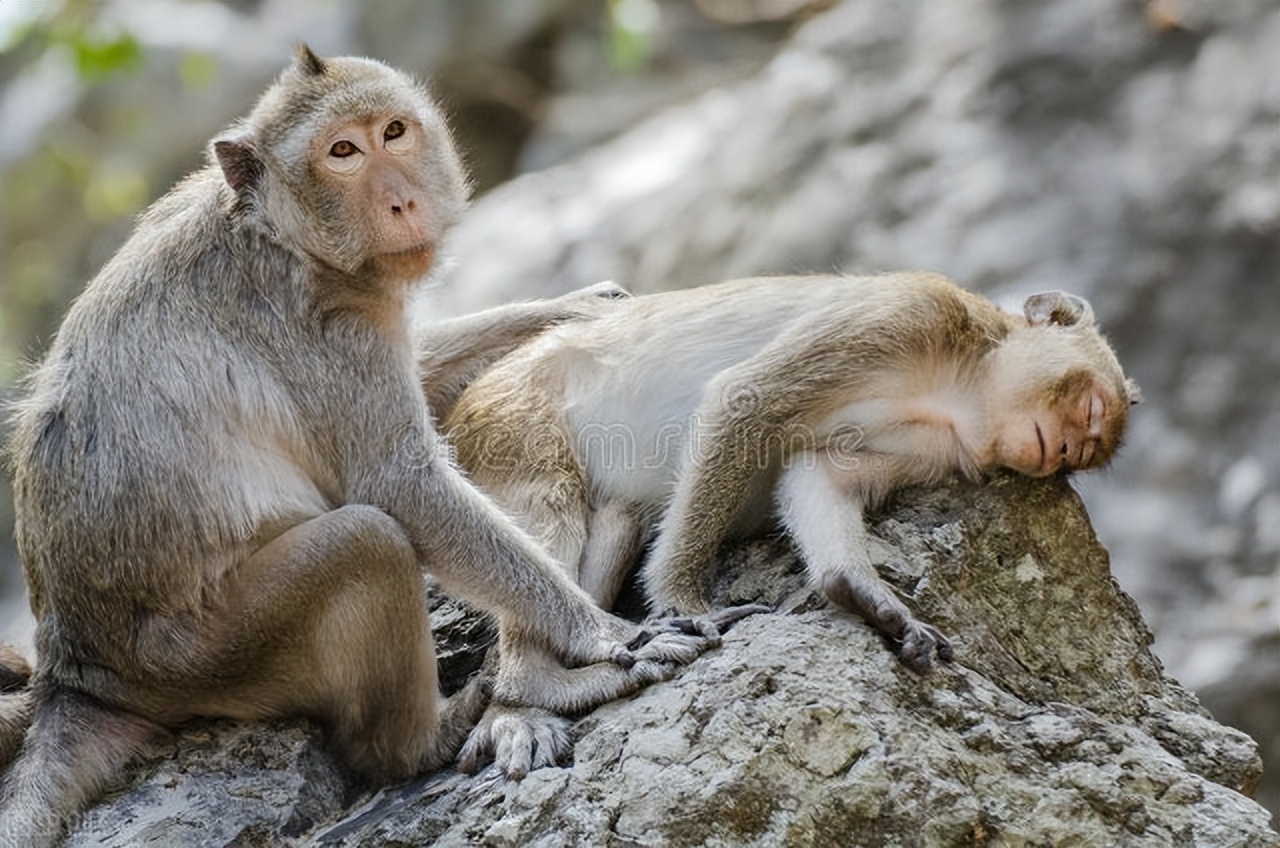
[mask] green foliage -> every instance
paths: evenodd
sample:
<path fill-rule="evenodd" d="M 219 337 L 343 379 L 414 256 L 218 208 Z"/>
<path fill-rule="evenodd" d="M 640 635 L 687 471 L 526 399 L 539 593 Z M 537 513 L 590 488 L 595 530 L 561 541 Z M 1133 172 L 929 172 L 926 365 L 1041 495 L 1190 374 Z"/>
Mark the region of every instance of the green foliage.
<path fill-rule="evenodd" d="M 141 48 L 137 40 L 129 33 L 111 34 L 101 33 L 84 28 L 71 31 L 65 43 L 73 54 L 76 68 L 80 76 L 87 81 L 94 81 L 105 78 L 119 71 L 131 71 L 137 68 L 141 59 Z"/>
<path fill-rule="evenodd" d="M 652 55 L 660 17 L 660 11 L 656 0 L 608 0 L 607 6 L 608 18 L 608 44 L 610 61 L 616 70 L 623 73 L 633 73 L 642 69 L 647 63 Z"/>
<path fill-rule="evenodd" d="M 80 78 L 87 83 L 99 82 L 117 73 L 135 71 L 141 66 L 143 48 L 133 35 L 114 26 L 105 26 L 97 20 L 98 1 L 94 0 L 63 0 L 40 4 L 40 11 L 16 29 L 2 49 L 6 51 L 24 47 L 28 57 L 35 57 L 55 49 L 65 52 Z"/>

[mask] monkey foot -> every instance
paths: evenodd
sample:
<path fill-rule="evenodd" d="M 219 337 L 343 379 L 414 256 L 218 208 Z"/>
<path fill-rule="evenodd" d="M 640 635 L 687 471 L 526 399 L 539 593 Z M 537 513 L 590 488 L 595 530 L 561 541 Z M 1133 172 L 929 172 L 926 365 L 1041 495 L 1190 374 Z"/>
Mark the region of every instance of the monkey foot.
<path fill-rule="evenodd" d="M 929 674 L 933 668 L 933 658 L 935 654 L 941 661 L 950 662 L 954 657 L 954 650 L 948 639 L 935 627 L 915 620 L 909 620 L 900 635 L 894 639 L 897 653 L 902 662 L 914 671 L 923 675 Z"/>
<path fill-rule="evenodd" d="M 528 774 L 530 770 L 554 765 L 569 749 L 568 720 L 541 709 L 492 704 L 486 711 L 463 745 L 457 760 L 459 770 L 467 774 L 475 774 L 483 763 L 491 759 L 496 770 L 508 778 L 519 780 Z"/>

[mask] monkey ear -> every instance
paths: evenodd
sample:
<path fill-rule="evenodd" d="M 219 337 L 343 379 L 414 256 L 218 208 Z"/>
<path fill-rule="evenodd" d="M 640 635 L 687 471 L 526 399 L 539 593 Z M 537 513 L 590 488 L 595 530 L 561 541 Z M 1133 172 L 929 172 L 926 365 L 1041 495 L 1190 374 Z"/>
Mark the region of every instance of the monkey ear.
<path fill-rule="evenodd" d="M 313 52 L 308 44 L 302 43 L 296 47 L 294 57 L 296 66 L 306 74 L 312 76 L 319 76 L 327 73 L 327 64 Z"/>
<path fill-rule="evenodd" d="M 1135 381 L 1130 378 L 1126 378 L 1125 383 L 1125 393 L 1130 406 L 1136 405 L 1142 403 L 1143 399 L 1142 393 L 1140 388 Z"/>
<path fill-rule="evenodd" d="M 232 189 L 240 196 L 256 188 L 263 173 L 263 166 L 246 136 L 225 136 L 214 140 L 213 150 L 225 178 Z"/>
<path fill-rule="evenodd" d="M 1024 314 L 1031 325 L 1056 324 L 1062 326 L 1088 325 L 1094 322 L 1092 307 L 1082 298 L 1062 291 L 1053 291 L 1030 295 L 1024 303 Z"/>

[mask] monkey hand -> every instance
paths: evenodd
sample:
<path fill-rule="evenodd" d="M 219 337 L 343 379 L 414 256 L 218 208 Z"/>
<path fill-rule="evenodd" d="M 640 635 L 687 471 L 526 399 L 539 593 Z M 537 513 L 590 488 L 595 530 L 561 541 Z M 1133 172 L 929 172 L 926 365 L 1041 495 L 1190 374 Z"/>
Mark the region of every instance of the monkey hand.
<path fill-rule="evenodd" d="M 618 302 L 632 298 L 629 292 L 611 281 L 604 281 L 566 294 L 556 299 L 555 303 L 564 310 L 560 320 L 573 320 L 596 317 L 606 314 L 616 306 Z"/>
<path fill-rule="evenodd" d="M 856 580 L 845 574 L 829 575 L 821 581 L 822 589 L 829 599 L 838 606 L 857 614 L 890 639 L 900 660 L 909 668 L 922 675 L 932 672 L 934 655 L 944 661 L 953 660 L 954 652 L 949 640 L 936 628 L 915 618 L 889 588 L 876 577 L 871 581 Z"/>
<path fill-rule="evenodd" d="M 637 639 L 646 638 L 651 639 L 659 633 L 676 632 L 703 638 L 709 642 L 709 647 L 717 647 L 720 643 L 720 638 L 735 624 L 742 619 L 756 614 L 772 612 L 772 608 L 762 604 L 746 604 L 712 610 L 706 614 L 692 616 L 681 615 L 671 610 L 649 616 Z M 627 648 L 636 649 L 639 644 L 629 643 Z"/>
<path fill-rule="evenodd" d="M 738 619 L 763 609 L 754 606 L 749 608 L 733 608 L 702 616 L 680 616 L 648 619 L 641 625 L 602 612 L 603 626 L 593 641 L 597 648 L 597 653 L 584 657 L 565 657 L 576 664 L 604 661 L 629 669 L 641 662 L 685 665 L 707 650 L 720 646 L 721 632 Z"/>

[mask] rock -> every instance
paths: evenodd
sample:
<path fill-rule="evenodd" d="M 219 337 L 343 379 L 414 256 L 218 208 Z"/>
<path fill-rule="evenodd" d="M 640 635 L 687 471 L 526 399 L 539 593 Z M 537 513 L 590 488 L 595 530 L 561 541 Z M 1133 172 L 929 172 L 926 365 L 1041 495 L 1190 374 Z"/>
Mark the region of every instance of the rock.
<path fill-rule="evenodd" d="M 780 540 L 759 540 L 724 551 L 715 594 L 722 604 L 763 597 L 780 611 L 746 619 L 677 678 L 598 709 L 576 722 L 573 762 L 510 783 L 489 772 L 468 778 L 450 770 L 363 795 L 345 785 L 314 731 L 304 726 L 213 725 L 181 734 L 170 758 L 142 767 L 143 780 L 89 814 L 70 845 L 119 846 L 145 844 L 382 846 L 397 845 L 576 846 L 1081 844 L 1253 846 L 1280 845 L 1265 810 L 1247 797 L 1261 776 L 1256 747 L 1247 735 L 1213 722 L 1189 692 L 1163 674 L 1136 606 L 1117 586 L 1079 498 L 1064 480 L 1032 481 L 1009 475 L 983 485 L 961 484 L 904 493 L 872 522 L 877 566 L 916 610 L 953 637 L 958 659 L 924 679 L 903 668 L 877 634 L 855 617 L 832 610 L 806 587 L 796 555 Z M 471 628 L 475 619 L 446 609 L 436 619 Z"/>
<path fill-rule="evenodd" d="M 1266 806 L 1280 815 L 1280 452 L 1280 340 L 1275 287 L 1280 260 L 1280 7 L 1264 0 L 1180 0 L 1149 6 L 1128 0 L 1030 3 L 878 3 L 849 1 L 814 19 L 759 74 L 662 112 L 574 161 L 509 182 L 481 200 L 455 236 L 455 263 L 436 307 L 462 312 L 514 298 L 556 294 L 606 278 L 640 293 L 762 273 L 933 269 L 1016 309 L 1033 290 L 1066 289 L 1090 298 L 1124 365 L 1147 396 L 1112 471 L 1081 484 L 1120 581 L 1136 596 L 1157 636 L 1158 655 L 1221 716 L 1251 731 L 1277 766 L 1263 788 Z"/>

